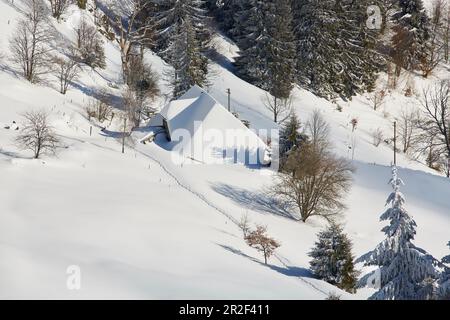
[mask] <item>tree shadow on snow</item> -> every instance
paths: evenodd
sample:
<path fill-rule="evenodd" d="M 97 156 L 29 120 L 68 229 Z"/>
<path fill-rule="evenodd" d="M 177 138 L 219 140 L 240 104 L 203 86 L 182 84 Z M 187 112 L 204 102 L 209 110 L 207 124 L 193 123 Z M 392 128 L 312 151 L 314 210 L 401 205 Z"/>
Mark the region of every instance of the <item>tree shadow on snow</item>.
<path fill-rule="evenodd" d="M 255 192 L 225 184 L 220 183 L 218 184 L 213 184 L 212 189 L 223 196 L 229 198 L 239 205 L 247 209 L 276 215 L 287 218 L 297 220 L 295 216 L 290 212 L 290 208 L 282 203 L 266 192 L 263 191 L 259 192 Z"/>
<path fill-rule="evenodd" d="M 109 93 L 101 92 L 97 90 L 90 88 L 75 82 L 72 82 L 71 84 L 73 88 L 77 89 L 84 93 L 86 95 L 95 99 L 100 100 L 107 101 L 110 106 L 120 110 L 123 110 L 123 101 L 122 97 Z"/>
<path fill-rule="evenodd" d="M 264 263 L 257 259 L 248 255 L 237 249 L 232 247 L 216 243 L 220 247 L 234 254 L 241 256 L 261 265 L 267 267 L 284 275 L 291 277 L 314 278 L 314 276 L 309 269 L 293 266 L 277 266 L 269 264 L 265 265 Z M 275 256 L 271 258 L 276 258 Z"/>
<path fill-rule="evenodd" d="M 24 159 L 28 160 L 33 159 L 35 158 L 31 156 L 24 156 L 16 152 L 9 151 L 3 150 L 0 147 L 0 154 L 9 158 Z"/>

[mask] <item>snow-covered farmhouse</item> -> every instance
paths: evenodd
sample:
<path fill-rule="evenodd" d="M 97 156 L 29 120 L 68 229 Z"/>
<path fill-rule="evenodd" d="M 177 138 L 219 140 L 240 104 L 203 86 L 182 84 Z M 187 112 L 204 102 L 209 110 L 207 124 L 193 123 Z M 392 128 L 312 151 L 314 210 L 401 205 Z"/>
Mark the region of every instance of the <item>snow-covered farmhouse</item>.
<path fill-rule="evenodd" d="M 270 155 L 269 148 L 255 132 L 244 125 L 240 120 L 200 87 L 194 86 L 180 98 L 171 102 L 160 111 L 151 121 L 150 126 L 162 128 L 170 142 L 170 149 L 175 153 L 181 156 L 184 160 L 189 159 L 197 162 L 210 164 L 219 163 L 241 163 L 251 165 L 266 165 L 270 163 Z"/>

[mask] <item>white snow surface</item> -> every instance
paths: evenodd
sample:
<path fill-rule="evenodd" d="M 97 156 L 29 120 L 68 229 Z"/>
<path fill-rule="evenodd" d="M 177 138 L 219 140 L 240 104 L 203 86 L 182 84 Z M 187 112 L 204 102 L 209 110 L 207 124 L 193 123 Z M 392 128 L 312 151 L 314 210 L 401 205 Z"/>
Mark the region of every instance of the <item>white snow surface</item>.
<path fill-rule="evenodd" d="M 308 270 L 308 253 L 325 221 L 315 218 L 304 224 L 294 220 L 272 206 L 263 191 L 273 182 L 273 175 L 266 169 L 258 169 L 239 164 L 228 165 L 178 164 L 173 162 L 170 144 L 160 135 L 152 144 L 138 143 L 154 129 L 144 127 L 132 134 L 135 143 L 128 143 L 123 155 L 118 135 L 121 123 L 91 124 L 86 118 L 84 108 L 100 89 L 111 83 L 120 84 L 120 56 L 116 42 L 106 42 L 107 69 L 93 71 L 85 66 L 80 78 L 65 96 L 58 93 L 56 80 L 49 76 L 46 84 L 35 85 L 25 82 L 8 61 L 8 41 L 21 14 L 19 1 L 0 0 L 0 45 L 5 57 L 0 64 L 0 298 L 80 299 L 85 298 L 168 299 L 324 299 L 331 292 L 338 293 L 344 299 L 366 299 L 372 291 L 364 288 L 353 296 L 313 277 Z M 352 188 L 345 200 L 348 207 L 341 219 L 353 243 L 356 257 L 374 248 L 384 237 L 378 220 L 388 196 L 392 147 L 384 143 L 377 148 L 372 145 L 371 132 L 379 127 L 387 137 L 392 136 L 392 122 L 403 108 L 420 108 L 419 96 L 405 97 L 402 91 L 407 82 L 413 81 L 417 93 L 434 81 L 448 77 L 449 66 L 442 66 L 429 81 L 413 76 L 392 92 L 378 112 L 372 109 L 366 96 L 359 96 L 348 102 L 338 101 L 342 108 L 340 113 L 334 104 L 301 89 L 295 88 L 295 109 L 303 123 L 315 109 L 319 109 L 331 126 L 334 149 L 340 156 L 352 158 L 348 146 L 354 146 L 353 160 L 356 171 Z M 401 189 L 407 198 L 407 209 L 418 223 L 416 244 L 439 258 L 447 254 L 446 244 L 450 239 L 450 181 L 424 165 L 401 154 L 398 158 L 399 175 L 407 185 Z M 221 106 L 227 103 L 227 87 L 232 91 L 232 108 L 255 129 L 277 129 L 261 100 L 265 92 L 233 76 L 231 62 L 237 49 L 228 39 L 216 36 L 223 59 L 211 65 L 213 80 L 208 92 Z M 20 150 L 14 141 L 19 131 L 3 129 L 14 121 L 22 125 L 21 113 L 34 109 L 45 109 L 51 113 L 51 122 L 63 143 L 56 156 L 45 156 L 36 161 L 28 151 Z M 270 234 L 283 244 L 266 267 L 259 252 L 247 246 L 236 223 L 246 212 L 252 222 L 267 225 Z M 74 41 L 73 27 L 82 15 L 92 19 L 89 13 L 72 6 L 61 22 L 52 21 L 62 44 Z M 150 51 L 145 56 L 159 75 L 162 93 L 168 92 L 164 76 L 169 67 Z M 67 267 L 77 265 L 81 271 L 81 290 L 67 290 Z M 109 88 L 111 94 L 120 110 L 120 90 Z M 358 128 L 353 134 L 350 123 L 351 118 L 358 118 Z M 163 107 L 162 98 L 154 103 Z M 94 134 L 88 135 L 92 124 Z"/>

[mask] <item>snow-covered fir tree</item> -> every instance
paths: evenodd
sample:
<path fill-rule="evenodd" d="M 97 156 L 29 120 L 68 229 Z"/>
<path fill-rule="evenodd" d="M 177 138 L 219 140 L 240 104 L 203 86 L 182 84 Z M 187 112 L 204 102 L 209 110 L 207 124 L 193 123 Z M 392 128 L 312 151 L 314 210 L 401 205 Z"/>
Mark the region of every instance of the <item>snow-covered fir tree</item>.
<path fill-rule="evenodd" d="M 399 10 L 392 16 L 396 24 L 394 28 L 394 35 L 392 39 L 393 53 L 395 62 L 403 68 L 410 70 L 418 69 L 421 63 L 425 61 L 430 53 L 430 21 L 423 4 L 423 0 L 399 0 Z"/>
<path fill-rule="evenodd" d="M 288 99 L 293 88 L 295 69 L 295 56 L 296 48 L 293 31 L 292 23 L 291 0 L 273 0 L 269 5 L 270 24 L 269 33 L 269 41 L 268 46 L 269 52 L 267 64 L 268 72 L 267 70 L 269 92 L 275 99 L 274 104 L 279 100 Z"/>
<path fill-rule="evenodd" d="M 450 255 L 446 255 L 442 260 L 443 265 L 444 263 L 444 269 L 439 280 L 438 299 L 446 300 L 450 300 Z M 450 241 L 448 245 L 450 249 Z"/>
<path fill-rule="evenodd" d="M 214 17 L 217 23 L 221 30 L 225 32 L 226 35 L 233 37 L 233 31 L 235 24 L 235 14 L 243 10 L 246 1 L 238 0 L 207 0 L 208 9 Z"/>
<path fill-rule="evenodd" d="M 236 19 L 244 24 L 242 33 L 237 39 L 240 51 L 235 63 L 238 75 L 247 81 L 263 89 L 268 90 L 275 100 L 274 105 L 279 100 L 288 98 L 293 87 L 294 75 L 295 67 L 294 63 L 295 55 L 295 45 L 292 27 L 291 4 L 290 0 L 248 0 L 248 6 L 244 6 L 247 10 L 240 11 Z"/>
<path fill-rule="evenodd" d="M 208 66 L 208 61 L 204 53 L 209 49 L 210 32 L 207 27 L 207 12 L 205 9 L 205 2 L 202 0 L 171 0 L 162 2 L 153 0 L 158 3 L 154 13 L 157 29 L 157 46 L 159 53 L 173 66 L 174 71 L 171 76 L 171 80 L 173 88 L 173 97 L 177 98 L 183 94 L 194 85 L 205 86 L 207 82 Z"/>
<path fill-rule="evenodd" d="M 382 56 L 375 50 L 376 40 L 376 31 L 368 29 L 366 25 L 367 16 L 366 12 L 370 3 L 366 0 L 356 1 L 344 0 L 340 1 L 332 0 L 300 0 L 294 2 L 293 7 L 294 16 L 295 34 L 297 42 L 297 76 L 299 84 L 322 97 L 331 98 L 337 95 L 346 98 L 373 88 L 377 73 L 383 64 Z"/>
<path fill-rule="evenodd" d="M 310 264 L 311 270 L 315 276 L 339 287 L 340 288 L 349 292 L 354 292 L 356 286 L 358 274 L 354 267 L 351 242 L 344 233 L 342 227 L 335 223 L 331 223 L 328 228 L 318 234 L 318 238 L 313 249 L 308 255 L 313 258 Z"/>
<path fill-rule="evenodd" d="M 377 74 L 385 64 L 385 60 L 376 48 L 380 31 L 366 27 L 367 18 L 366 11 L 370 4 L 373 4 L 372 0 L 368 1 L 364 0 L 355 1 L 351 0 L 342 0 L 336 10 L 339 17 L 341 27 L 339 31 L 339 35 L 340 47 L 343 52 L 341 59 L 343 66 L 343 71 L 338 75 L 340 84 L 335 89 L 338 94 L 345 97 L 349 97 L 365 91 L 372 91 L 375 87 L 375 83 L 377 79 Z"/>
<path fill-rule="evenodd" d="M 267 84 L 267 67 L 269 39 L 269 35 L 268 31 L 269 23 L 267 16 L 268 12 L 268 5 L 267 1 L 261 0 L 243 0 L 248 3 L 247 10 L 238 12 L 236 19 L 243 24 L 240 26 L 242 34 L 236 39 L 239 47 L 239 56 L 235 58 L 236 73 L 243 79 L 263 89 L 268 89 Z"/>
<path fill-rule="evenodd" d="M 248 0 L 236 0 L 239 2 L 239 6 L 236 6 L 233 12 L 232 11 L 233 17 L 232 25 L 228 33 L 233 40 L 238 44 L 241 37 L 245 36 L 246 27 L 247 23 L 247 19 L 250 13 L 251 6 L 251 2 Z"/>
<path fill-rule="evenodd" d="M 301 0 L 294 2 L 293 6 L 294 22 L 294 29 L 297 42 L 297 76 L 299 84 L 319 95 L 323 97 L 328 97 L 335 91 L 332 85 L 333 79 L 333 74 L 336 74 L 335 66 L 338 65 L 338 59 L 336 55 L 339 45 L 335 36 L 338 28 L 338 19 L 332 10 L 334 1 L 330 0 Z"/>
<path fill-rule="evenodd" d="M 390 181 L 393 191 L 388 198 L 387 203 L 391 205 L 381 216 L 381 221 L 389 221 L 389 225 L 381 229 L 386 235 L 386 239 L 382 242 L 372 251 L 359 258 L 356 262 L 364 262 L 366 266 L 379 266 L 379 270 L 367 275 L 361 279 L 361 285 L 365 285 L 367 280 L 379 272 L 379 286 L 378 291 L 369 299 L 380 300 L 403 300 L 430 299 L 433 293 L 433 283 L 438 277 L 438 270 L 437 272 L 438 261 L 421 249 L 415 246 L 412 242 L 416 234 L 416 223 L 409 215 L 404 206 L 405 199 L 399 188 L 404 182 L 399 178 L 397 169 L 394 165 L 392 169 L 392 177 Z"/>

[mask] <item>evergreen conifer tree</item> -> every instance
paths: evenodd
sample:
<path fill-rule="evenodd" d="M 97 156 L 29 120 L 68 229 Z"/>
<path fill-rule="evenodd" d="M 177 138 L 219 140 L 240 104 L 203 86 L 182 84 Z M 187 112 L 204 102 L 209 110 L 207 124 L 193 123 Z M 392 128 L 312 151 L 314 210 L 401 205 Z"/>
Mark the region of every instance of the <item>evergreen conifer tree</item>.
<path fill-rule="evenodd" d="M 274 105 L 279 100 L 288 98 L 293 87 L 295 66 L 294 62 L 295 56 L 295 45 L 292 26 L 291 4 L 290 0 L 269 0 L 265 1 L 257 0 L 248 0 L 248 5 L 245 10 L 239 11 L 236 18 L 240 23 L 244 23 L 242 34 L 237 39 L 240 49 L 240 53 L 235 62 L 238 75 L 245 80 L 263 89 L 268 90 L 275 100 Z"/>
<path fill-rule="evenodd" d="M 332 0 L 300 0 L 294 2 L 293 8 L 294 16 L 295 34 L 297 42 L 297 80 L 299 84 L 318 95 L 329 99 L 338 95 L 344 98 L 348 98 L 358 93 L 373 89 L 377 74 L 384 62 L 381 56 L 376 50 L 377 37 L 376 30 L 371 30 L 366 27 L 367 15 L 366 11 L 370 3 L 366 0 L 355 1 L 347 0 L 338 1 Z"/>
<path fill-rule="evenodd" d="M 351 242 L 343 232 L 342 227 L 332 222 L 327 229 L 318 234 L 318 238 L 313 249 L 308 255 L 313 258 L 310 264 L 312 272 L 319 278 L 337 286 L 340 288 L 349 292 L 354 292 L 356 286 L 358 274 L 354 267 Z"/>
<path fill-rule="evenodd" d="M 269 4 L 269 11 L 271 20 L 269 31 L 269 38 L 268 49 L 269 51 L 267 65 L 267 72 L 269 92 L 275 99 L 274 104 L 279 100 L 288 99 L 293 88 L 295 69 L 295 52 L 296 48 L 295 43 L 292 24 L 291 0 L 275 0 Z"/>
<path fill-rule="evenodd" d="M 208 9 L 212 14 L 221 30 L 225 32 L 226 35 L 233 37 L 233 30 L 235 26 L 235 14 L 242 10 L 244 5 L 246 1 L 240 0 L 207 0 Z"/>
<path fill-rule="evenodd" d="M 268 30 L 269 22 L 267 17 L 268 11 L 268 2 L 263 0 L 248 0 L 249 6 L 247 10 L 239 12 L 237 19 L 241 22 L 245 23 L 242 27 L 242 33 L 237 40 L 239 48 L 239 55 L 235 60 L 236 71 L 237 75 L 246 81 L 264 89 L 268 89 L 267 82 L 267 70 L 269 35 Z"/>
<path fill-rule="evenodd" d="M 158 30 L 157 35 L 157 47 L 159 52 L 173 67 L 175 72 L 171 75 L 173 90 L 173 97 L 177 98 L 187 91 L 193 85 L 205 86 L 207 81 L 208 63 L 205 53 L 209 48 L 210 33 L 206 26 L 206 18 L 205 2 L 202 0 L 171 0 L 157 5 L 155 15 L 156 25 Z"/>
<path fill-rule="evenodd" d="M 283 126 L 280 131 L 279 144 L 279 148 L 281 164 L 281 169 L 286 161 L 288 156 L 292 150 L 298 148 L 307 138 L 300 132 L 301 124 L 295 112 L 292 112 L 289 118 L 285 122 Z"/>
<path fill-rule="evenodd" d="M 400 186 L 404 183 L 398 176 L 397 167 L 392 167 L 392 179 L 390 180 L 393 190 L 386 202 L 391 205 L 381 216 L 381 221 L 389 221 L 389 225 L 381 229 L 386 235 L 386 239 L 382 242 L 372 251 L 359 258 L 356 262 L 363 262 L 367 265 L 379 266 L 379 290 L 369 299 L 382 300 L 403 300 L 426 299 L 430 298 L 430 288 L 429 284 L 436 280 L 438 276 L 437 268 L 438 263 L 434 258 L 423 250 L 415 246 L 412 242 L 416 234 L 416 223 L 409 215 L 404 207 L 405 199 L 403 195 L 400 191 Z M 365 284 L 369 278 L 375 274 L 376 271 L 362 278 L 361 283 Z"/>

